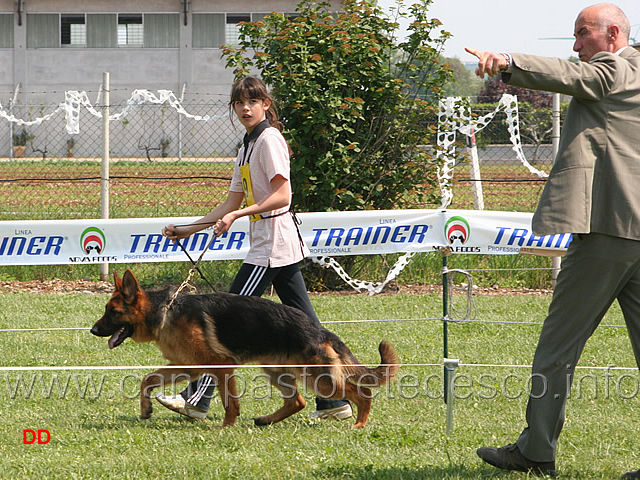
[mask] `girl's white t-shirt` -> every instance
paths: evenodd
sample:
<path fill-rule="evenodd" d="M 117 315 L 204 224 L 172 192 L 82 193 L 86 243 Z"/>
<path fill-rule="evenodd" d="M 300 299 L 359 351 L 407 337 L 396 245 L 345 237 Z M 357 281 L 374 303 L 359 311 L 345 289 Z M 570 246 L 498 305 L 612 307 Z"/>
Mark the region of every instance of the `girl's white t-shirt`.
<path fill-rule="evenodd" d="M 297 229 L 291 214 L 287 213 L 270 218 L 266 218 L 250 223 L 250 249 L 244 261 L 250 264 L 261 266 L 280 267 L 297 263 L 310 253 L 306 245 L 301 244 Z M 248 147 L 249 153 L 246 159 L 249 163 L 254 201 L 258 204 L 265 200 L 273 191 L 270 181 L 278 174 L 290 181 L 290 163 L 288 147 L 285 140 L 279 131 L 273 127 L 269 127 L 253 142 Z M 244 162 L 244 145 L 238 154 L 230 187 L 230 192 L 243 192 L 240 167 Z M 265 217 L 289 211 L 288 206 L 284 208 L 262 213 Z"/>

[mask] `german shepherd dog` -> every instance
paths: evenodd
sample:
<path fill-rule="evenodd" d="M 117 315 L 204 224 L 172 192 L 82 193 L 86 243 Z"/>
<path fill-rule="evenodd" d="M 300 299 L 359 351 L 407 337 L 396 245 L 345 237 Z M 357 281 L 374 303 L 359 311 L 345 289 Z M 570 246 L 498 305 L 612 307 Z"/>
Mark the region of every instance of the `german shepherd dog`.
<path fill-rule="evenodd" d="M 146 419 L 152 416 L 151 391 L 157 386 L 198 377 L 206 372 L 215 379 L 225 411 L 222 427 L 233 425 L 240 412 L 234 372 L 236 366 L 252 362 L 260 363 L 269 380 L 282 394 L 284 405 L 274 413 L 253 419 L 256 425 L 263 426 L 279 422 L 305 408 L 305 401 L 297 387 L 298 379 L 317 395 L 329 399 L 347 399 L 357 407 L 357 418 L 354 427 L 364 427 L 370 414 L 372 393 L 369 387 L 378 387 L 389 381 L 396 374 L 398 359 L 393 349 L 384 339 L 379 345 L 382 365 L 372 369 L 362 366 L 348 348 L 338 337 L 297 309 L 258 297 L 224 293 L 179 295 L 171 302 L 175 289 L 144 293 L 132 272 L 128 269 L 121 280 L 114 272 L 115 291 L 107 303 L 105 313 L 90 330 L 93 335 L 109 338 L 109 348 L 115 348 L 129 337 L 138 342 L 155 342 L 172 368 L 162 368 L 146 376 L 141 383 L 141 417 Z M 217 368 L 188 368 L 180 365 L 211 365 Z"/>

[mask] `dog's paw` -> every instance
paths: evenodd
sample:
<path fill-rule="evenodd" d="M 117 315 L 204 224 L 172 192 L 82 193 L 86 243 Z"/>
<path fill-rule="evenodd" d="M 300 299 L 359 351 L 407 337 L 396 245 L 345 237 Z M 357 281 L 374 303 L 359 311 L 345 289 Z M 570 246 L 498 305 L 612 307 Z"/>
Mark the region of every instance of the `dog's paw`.
<path fill-rule="evenodd" d="M 151 418 L 153 411 L 151 404 L 149 404 L 146 408 L 143 406 L 141 406 L 141 410 L 140 417 L 143 419 L 147 419 Z"/>
<path fill-rule="evenodd" d="M 267 420 L 266 421 L 266 417 L 257 417 L 253 419 L 255 425 L 260 427 L 265 426 L 271 425 L 273 423 Z"/>

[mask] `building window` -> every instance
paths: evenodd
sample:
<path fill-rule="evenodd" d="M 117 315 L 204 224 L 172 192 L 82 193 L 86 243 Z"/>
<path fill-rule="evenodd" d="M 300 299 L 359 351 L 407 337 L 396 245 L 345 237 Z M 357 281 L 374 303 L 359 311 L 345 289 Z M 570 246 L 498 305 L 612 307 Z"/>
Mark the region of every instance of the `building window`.
<path fill-rule="evenodd" d="M 239 43 L 240 26 L 238 24 L 241 22 L 251 22 L 251 14 L 227 14 L 226 18 L 225 33 L 225 44 L 238 45 Z"/>
<path fill-rule="evenodd" d="M 217 13 L 209 13 L 197 14 L 193 14 L 192 44 L 194 48 L 218 48 L 225 43 L 225 14 Z"/>
<path fill-rule="evenodd" d="M 27 20 L 26 24 L 27 32 L 27 48 L 60 48 L 60 14 L 27 14 Z"/>
<path fill-rule="evenodd" d="M 144 48 L 179 48 L 180 21 L 180 14 L 144 14 Z"/>
<path fill-rule="evenodd" d="M 142 14 L 118 14 L 118 45 L 121 47 L 133 46 L 134 47 L 143 47 L 144 33 L 143 27 Z"/>
<path fill-rule="evenodd" d="M 14 36 L 14 18 L 13 14 L 0 14 L 0 48 L 13 48 L 14 44 L 13 40 Z"/>
<path fill-rule="evenodd" d="M 60 42 L 63 47 L 86 47 L 86 27 L 84 14 L 62 14 L 60 20 L 61 30 Z"/>
<path fill-rule="evenodd" d="M 117 18 L 116 14 L 87 14 L 87 47 L 92 48 L 113 48 L 117 47 Z"/>

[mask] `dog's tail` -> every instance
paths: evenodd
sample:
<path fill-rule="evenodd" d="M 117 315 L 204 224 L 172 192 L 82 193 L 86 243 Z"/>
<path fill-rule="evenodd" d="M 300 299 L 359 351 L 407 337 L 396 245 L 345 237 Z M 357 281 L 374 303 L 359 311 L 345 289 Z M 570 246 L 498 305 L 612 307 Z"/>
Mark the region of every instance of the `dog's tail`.
<path fill-rule="evenodd" d="M 398 365 L 399 361 L 397 355 L 391 345 L 387 341 L 382 340 L 379 345 L 379 350 L 381 358 L 381 365 L 372 369 L 364 366 L 358 363 L 352 355 L 352 359 L 357 363 L 351 363 L 344 367 L 343 371 L 349 382 L 358 385 L 365 387 L 378 387 L 383 385 L 390 381 L 395 375 L 398 369 Z"/>

